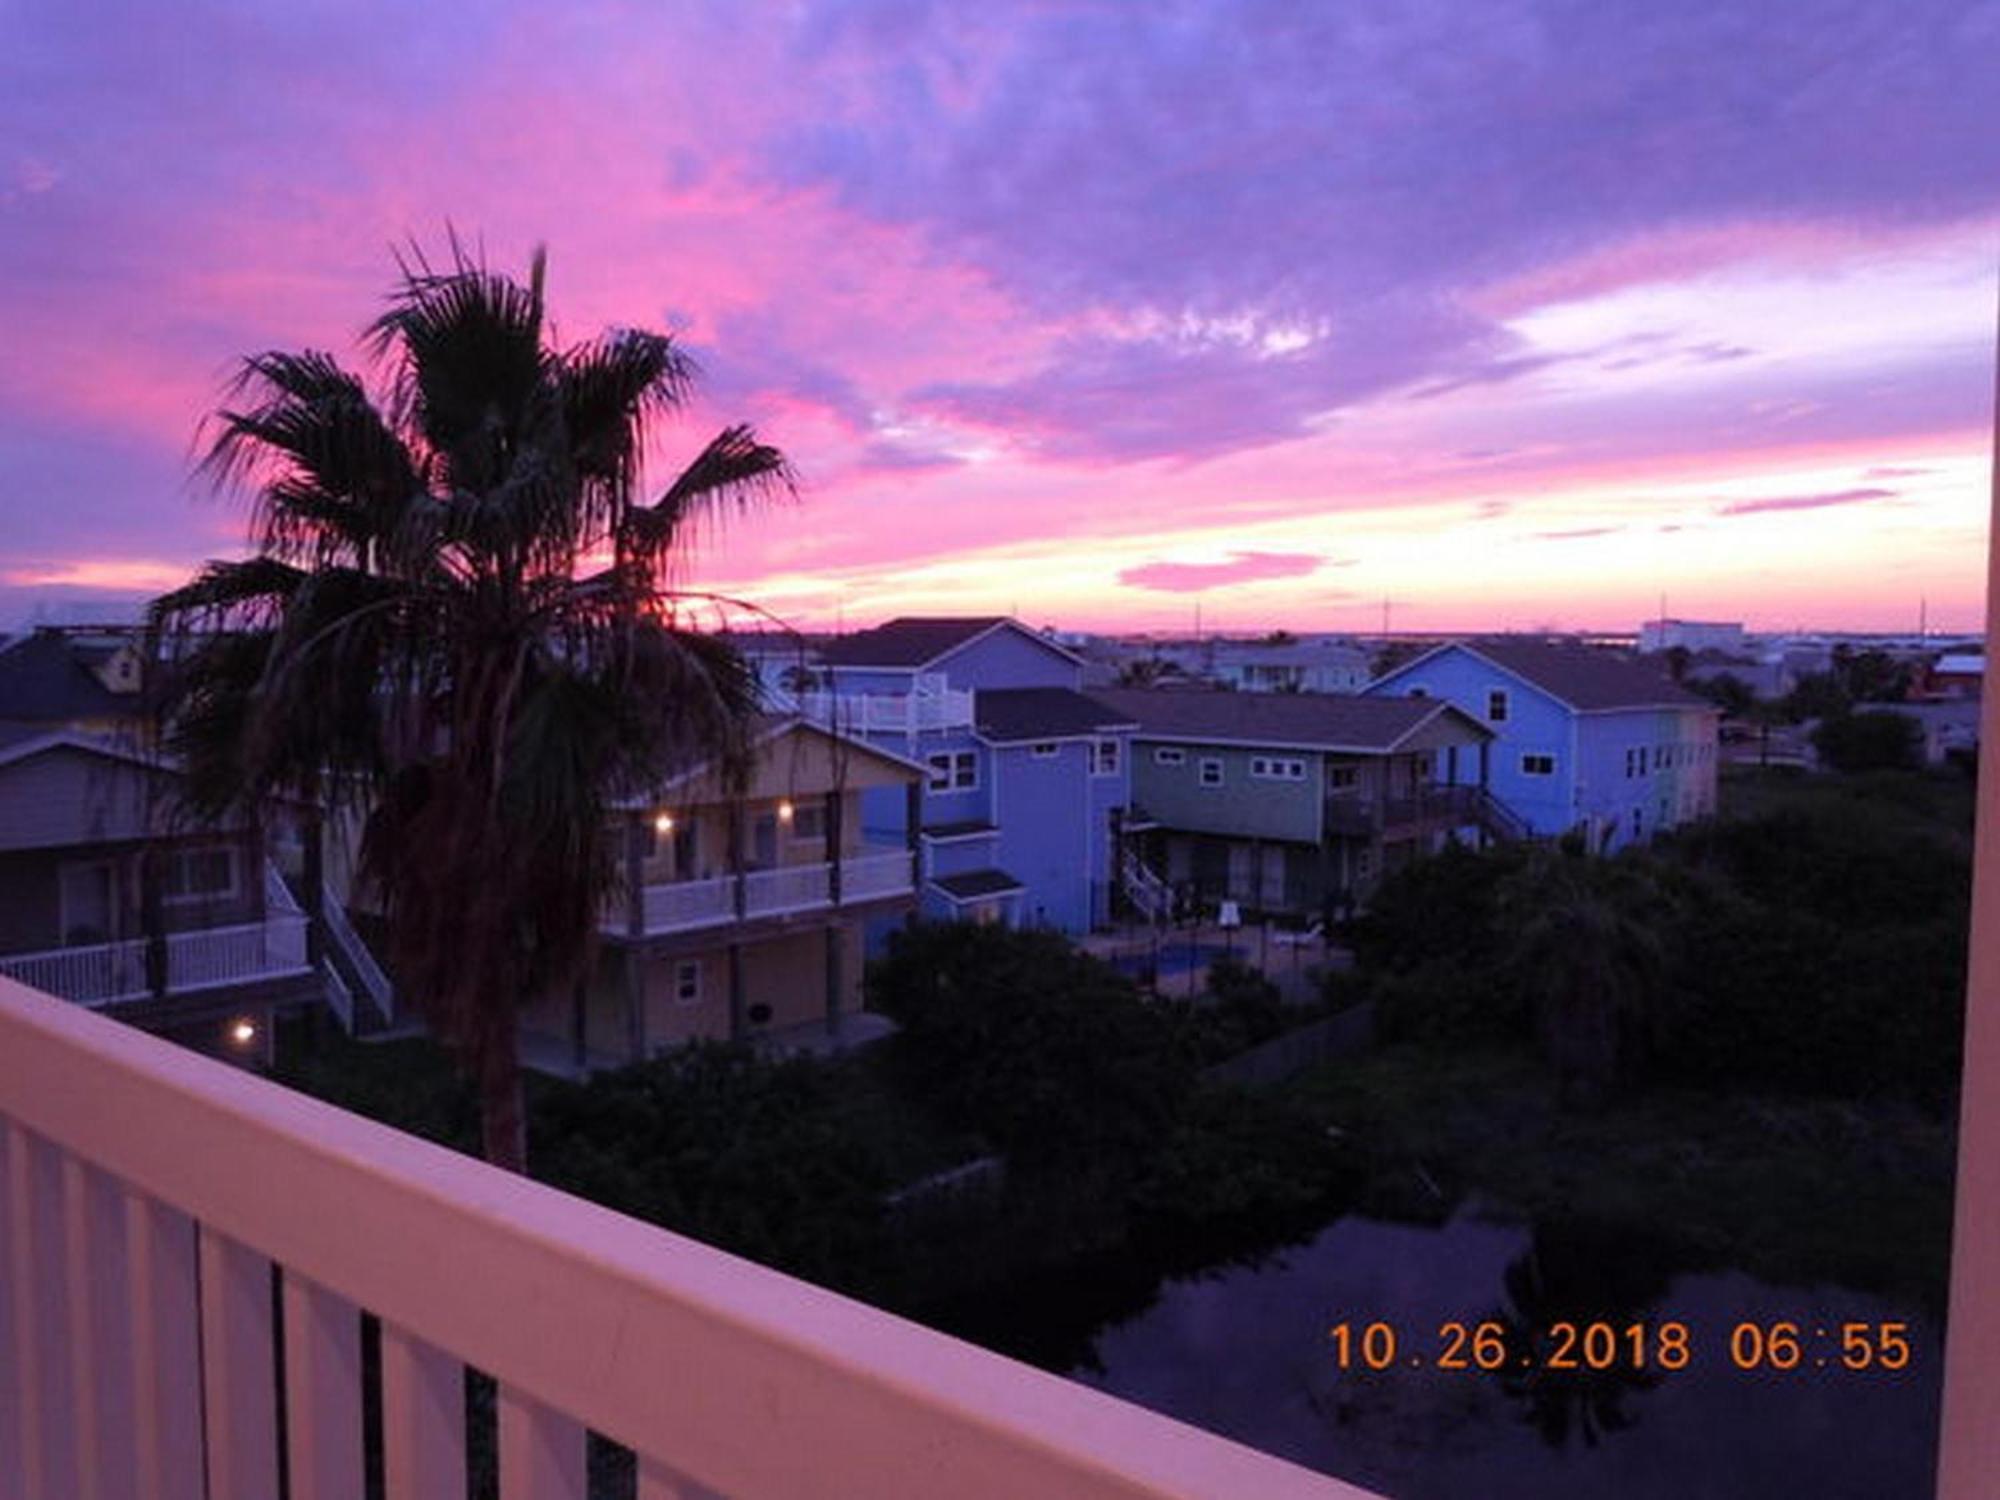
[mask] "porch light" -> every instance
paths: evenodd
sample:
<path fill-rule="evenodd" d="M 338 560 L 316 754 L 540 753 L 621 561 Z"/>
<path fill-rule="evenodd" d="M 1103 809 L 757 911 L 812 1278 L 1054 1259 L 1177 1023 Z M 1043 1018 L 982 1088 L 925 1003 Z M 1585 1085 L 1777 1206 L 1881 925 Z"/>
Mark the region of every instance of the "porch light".
<path fill-rule="evenodd" d="M 657 832 L 661 834 L 671 834 L 675 827 L 675 821 L 671 813 L 663 812 L 655 816 L 654 825 Z"/>
<path fill-rule="evenodd" d="M 238 1046 L 248 1046 L 257 1038 L 257 1028 L 254 1022 L 247 1018 L 239 1018 L 230 1027 L 230 1037 Z"/>
<path fill-rule="evenodd" d="M 794 817 L 794 807 L 791 801 L 783 800 L 778 804 L 777 815 L 782 822 L 790 823 Z"/>

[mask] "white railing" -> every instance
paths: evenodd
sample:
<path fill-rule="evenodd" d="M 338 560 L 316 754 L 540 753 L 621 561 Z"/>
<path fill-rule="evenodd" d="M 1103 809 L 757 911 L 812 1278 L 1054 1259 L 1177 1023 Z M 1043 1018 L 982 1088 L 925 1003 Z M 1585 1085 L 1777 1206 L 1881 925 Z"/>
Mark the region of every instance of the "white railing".
<path fill-rule="evenodd" d="M 971 690 L 946 689 L 936 692 L 900 694 L 841 693 L 837 691 L 817 690 L 780 696 L 779 704 L 812 720 L 851 733 L 887 732 L 908 734 L 970 727 L 974 720 L 974 702 Z"/>
<path fill-rule="evenodd" d="M 844 862 L 842 870 L 842 892 L 844 901 L 871 899 L 904 893 L 914 888 L 911 852 L 905 849 L 861 856 Z"/>
<path fill-rule="evenodd" d="M 394 987 L 372 951 L 353 925 L 346 909 L 329 881 L 322 885 L 321 906 L 325 932 L 346 960 L 385 1021 L 394 1022 L 396 1015 Z"/>
<path fill-rule="evenodd" d="M 642 918 L 645 932 L 661 932 L 689 929 L 734 920 L 733 880 L 727 877 L 711 879 L 645 886 L 643 895 Z M 622 922 L 615 921 L 610 925 L 622 928 Z"/>
<path fill-rule="evenodd" d="M 346 1500 L 363 1492 L 362 1310 L 381 1319 L 380 1440 L 386 1500 L 429 1500 L 465 1493 L 465 1366 L 496 1378 L 500 1493 L 505 1500 L 583 1500 L 587 1429 L 637 1451 L 640 1500 L 838 1496 L 1096 1500 L 1361 1500 L 1361 1491 L 288 1091 L 265 1079 L 0 981 L 0 1423 L 0 1493 L 12 1500 L 269 1500 L 285 1472 L 294 1500 Z"/>
<path fill-rule="evenodd" d="M 322 975 L 328 1004 L 346 1033 L 351 1036 L 355 1030 L 354 1000 L 352 992 L 334 965 L 328 963 L 323 965 Z"/>
<path fill-rule="evenodd" d="M 698 929 L 737 921 L 734 877 L 724 876 L 704 880 L 651 884 L 644 887 L 641 916 L 644 933 L 652 935 Z M 744 877 L 744 916 L 748 918 L 780 916 L 831 908 L 832 900 L 831 866 L 824 862 L 749 872 Z M 906 894 L 914 889 L 910 852 L 900 849 L 865 854 L 842 861 L 842 904 Z M 627 932 L 628 918 L 622 895 L 609 904 L 600 923 L 603 931 L 614 934 Z"/>
<path fill-rule="evenodd" d="M 1151 922 L 1158 923 L 1172 914 L 1172 893 L 1168 886 L 1159 878 L 1136 852 L 1127 849 L 1121 858 L 1121 871 L 1127 896 L 1135 908 Z"/>
<path fill-rule="evenodd" d="M 831 904 L 830 867 L 825 862 L 751 872 L 745 876 L 745 911 L 748 916 L 778 915 L 820 908 Z"/>
<path fill-rule="evenodd" d="M 265 922 L 184 931 L 167 935 L 167 990 L 175 994 L 308 972 L 305 916 L 279 915 Z M 84 1005 L 101 1005 L 149 998 L 145 940 L 130 941 L 0 957 L 0 975 Z"/>

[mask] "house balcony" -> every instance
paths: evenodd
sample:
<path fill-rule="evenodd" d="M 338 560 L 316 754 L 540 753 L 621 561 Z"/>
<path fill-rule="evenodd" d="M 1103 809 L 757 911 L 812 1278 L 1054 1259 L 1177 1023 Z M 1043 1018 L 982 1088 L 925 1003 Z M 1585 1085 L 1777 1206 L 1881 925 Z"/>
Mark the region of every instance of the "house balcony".
<path fill-rule="evenodd" d="M 499 1488 L 503 1500 L 585 1500 L 587 1432 L 635 1451 L 639 1498 L 844 1496 L 1096 1500 L 1366 1500 L 1359 1490 L 358 1117 L 12 982 L 0 980 L 0 1491 L 10 1499 L 348 1500 L 365 1492 L 365 1430 L 376 1436 L 385 1500 L 430 1500 L 467 1493 L 466 1367 L 494 1378 Z M 379 1377 L 363 1378 L 363 1312 L 380 1320 Z"/>
<path fill-rule="evenodd" d="M 974 696 L 971 690 L 943 689 L 933 692 L 898 694 L 870 694 L 815 690 L 797 693 L 778 693 L 774 706 L 781 711 L 797 712 L 811 721 L 847 734 L 893 733 L 911 735 L 925 732 L 966 729 L 974 724 Z"/>
<path fill-rule="evenodd" d="M 838 903 L 835 899 L 835 868 L 831 862 L 800 864 L 702 879 L 644 885 L 638 911 L 639 936 L 651 936 L 687 932 L 752 920 L 811 914 L 914 895 L 913 862 L 908 848 L 864 850 L 839 862 Z M 601 927 L 609 934 L 632 935 L 633 915 L 622 898 L 606 913 Z"/>
<path fill-rule="evenodd" d="M 1411 794 L 1383 799 L 1351 792 L 1330 793 L 1325 802 L 1325 830 L 1330 834 L 1351 837 L 1370 837 L 1378 831 L 1390 839 L 1414 832 L 1474 824 L 1480 820 L 1485 800 L 1479 786 L 1432 784 L 1421 787 Z"/>
<path fill-rule="evenodd" d="M 165 993 L 170 997 L 309 975 L 306 916 L 296 912 L 274 912 L 262 922 L 175 932 L 165 935 Z M 148 971 L 148 940 L 133 940 L 0 956 L 0 975 L 79 1004 L 93 1007 L 154 999 Z"/>

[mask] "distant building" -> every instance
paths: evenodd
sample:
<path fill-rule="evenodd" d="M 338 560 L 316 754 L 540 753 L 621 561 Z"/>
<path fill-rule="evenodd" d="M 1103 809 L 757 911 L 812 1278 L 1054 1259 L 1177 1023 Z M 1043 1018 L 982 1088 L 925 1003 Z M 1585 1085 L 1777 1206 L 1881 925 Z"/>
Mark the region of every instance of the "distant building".
<path fill-rule="evenodd" d="M 1051 926 L 1076 935 L 1109 920 L 1115 819 L 1129 801 L 1129 723 L 1081 690 L 1083 663 L 1076 653 L 1009 617 L 908 617 L 826 643 L 820 652 L 819 688 L 797 700 L 801 711 L 854 733 L 922 767 L 926 774 L 918 807 L 923 911 L 935 917 Z M 906 831 L 908 814 L 901 801 L 877 795 L 863 806 L 868 826 L 886 838 Z"/>
<path fill-rule="evenodd" d="M 1742 652 L 1746 636 L 1742 622 L 1708 622 L 1673 619 L 1653 619 L 1643 623 L 1640 629 L 1638 647 L 1641 653 L 1650 654 L 1681 647 L 1691 651 L 1715 650 L 1733 654 Z"/>
<path fill-rule="evenodd" d="M 100 629 L 40 627 L 0 646 L 0 726 L 143 738 L 146 718 L 145 669 L 141 632 L 134 628 L 105 627 Z"/>
<path fill-rule="evenodd" d="M 274 1012 L 327 1000 L 329 979 L 314 959 L 308 916 L 268 862 L 256 821 L 245 815 L 209 827 L 195 823 L 181 802 L 179 769 L 129 746 L 67 730 L 40 732 L 16 728 L 0 736 L 0 974 L 200 1048 L 244 1061 L 263 1059 Z"/>
<path fill-rule="evenodd" d="M 1132 806 L 1126 818 L 1126 895 L 1149 916 L 1162 888 L 1210 907 L 1226 899 L 1258 912 L 1318 912 L 1328 900 L 1361 899 L 1381 877 L 1459 833 L 1526 831 L 1483 793 L 1491 731 L 1447 702 L 1318 694 L 1254 695 L 1211 690 L 1110 690 L 1096 695 L 1137 726 L 1133 733 Z"/>
<path fill-rule="evenodd" d="M 1939 657 L 1922 672 L 1918 690 L 1921 696 L 1932 699 L 1955 700 L 1977 700 L 1982 694 L 1985 659 L 1983 655 L 1967 653 L 1949 653 Z"/>
<path fill-rule="evenodd" d="M 1556 835 L 1579 830 L 1596 850 L 1616 849 L 1715 810 L 1719 709 L 1673 683 L 1658 665 L 1610 650 L 1525 637 L 1496 637 L 1442 645 L 1393 670 L 1368 688 L 1372 696 L 1432 696 L 1450 701 L 1496 733 L 1489 789 L 1540 834 Z"/>

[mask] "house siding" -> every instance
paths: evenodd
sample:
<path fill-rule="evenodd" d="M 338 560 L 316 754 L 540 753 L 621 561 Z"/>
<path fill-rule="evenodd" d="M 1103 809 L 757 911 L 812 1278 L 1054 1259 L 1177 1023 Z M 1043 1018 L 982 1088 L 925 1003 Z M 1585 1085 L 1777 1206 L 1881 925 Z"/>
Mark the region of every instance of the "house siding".
<path fill-rule="evenodd" d="M 1325 781 L 1322 754 L 1308 751 L 1267 751 L 1183 741 L 1152 740 L 1140 735 L 1133 738 L 1133 799 L 1161 824 L 1186 832 L 1315 843 L 1320 839 L 1321 803 Z M 1278 755 L 1305 761 L 1304 780 L 1296 782 L 1251 777 L 1251 758 Z M 1216 788 L 1200 785 L 1201 761 L 1221 760 L 1224 784 Z M 1181 765 L 1159 765 L 1154 752 L 1163 748 L 1184 752 Z"/>

